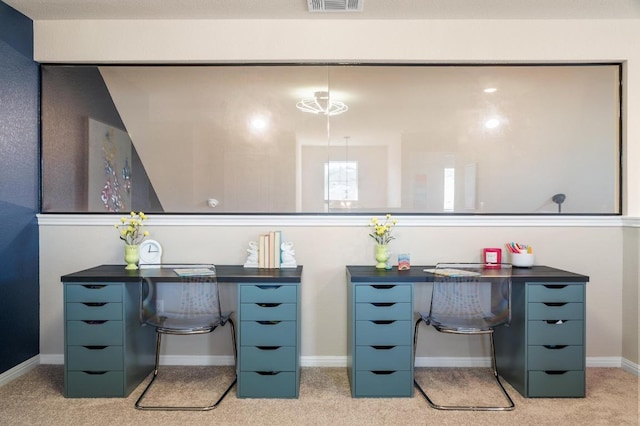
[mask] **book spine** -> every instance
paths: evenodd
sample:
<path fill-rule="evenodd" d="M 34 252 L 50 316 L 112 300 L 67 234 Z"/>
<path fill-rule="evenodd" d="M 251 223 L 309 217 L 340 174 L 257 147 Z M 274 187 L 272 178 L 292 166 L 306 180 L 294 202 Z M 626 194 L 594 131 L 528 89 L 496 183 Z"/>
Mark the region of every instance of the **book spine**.
<path fill-rule="evenodd" d="M 272 269 L 275 268 L 275 233 L 274 231 L 270 231 L 268 235 L 269 241 L 269 258 L 268 267 Z"/>
<path fill-rule="evenodd" d="M 274 238 L 275 236 L 274 250 L 275 262 L 274 267 L 276 268 L 280 268 L 281 264 L 281 231 L 275 231 L 275 233 Z"/>

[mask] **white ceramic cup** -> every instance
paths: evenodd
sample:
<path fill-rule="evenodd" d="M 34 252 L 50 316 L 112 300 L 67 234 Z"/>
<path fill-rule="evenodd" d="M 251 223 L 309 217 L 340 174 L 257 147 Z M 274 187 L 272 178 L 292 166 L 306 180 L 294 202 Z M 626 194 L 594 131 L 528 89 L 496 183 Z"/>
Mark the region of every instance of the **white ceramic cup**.
<path fill-rule="evenodd" d="M 512 266 L 519 267 L 532 267 L 534 263 L 534 255 L 531 253 L 511 253 L 511 260 Z"/>

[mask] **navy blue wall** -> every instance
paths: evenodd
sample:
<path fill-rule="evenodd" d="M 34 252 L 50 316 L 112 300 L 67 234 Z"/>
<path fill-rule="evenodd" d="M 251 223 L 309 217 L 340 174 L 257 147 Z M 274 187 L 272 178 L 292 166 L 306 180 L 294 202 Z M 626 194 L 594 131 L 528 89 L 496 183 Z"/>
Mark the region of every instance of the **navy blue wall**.
<path fill-rule="evenodd" d="M 39 207 L 39 66 L 33 60 L 33 26 L 32 21 L 0 1 L 0 343 L 0 374 L 39 354 L 39 266 L 37 214 Z"/>

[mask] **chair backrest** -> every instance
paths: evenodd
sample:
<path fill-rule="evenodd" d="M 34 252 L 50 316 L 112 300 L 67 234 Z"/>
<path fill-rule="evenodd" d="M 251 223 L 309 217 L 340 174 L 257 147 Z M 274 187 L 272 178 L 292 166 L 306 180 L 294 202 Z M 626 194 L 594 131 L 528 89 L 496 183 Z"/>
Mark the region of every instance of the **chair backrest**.
<path fill-rule="evenodd" d="M 164 264 L 157 268 L 141 269 L 143 291 L 142 289 L 141 321 L 152 324 L 158 323 L 165 318 L 183 319 L 200 317 L 215 318 L 221 318 L 221 307 L 215 266 L 211 265 L 173 264 Z"/>
<path fill-rule="evenodd" d="M 431 300 L 429 316 L 433 323 L 450 324 L 474 324 L 474 320 L 479 320 L 483 328 L 507 324 L 511 321 L 511 265 L 505 264 L 494 267 L 488 268 L 482 263 L 442 263 L 437 265 L 434 271 L 434 282 Z"/>

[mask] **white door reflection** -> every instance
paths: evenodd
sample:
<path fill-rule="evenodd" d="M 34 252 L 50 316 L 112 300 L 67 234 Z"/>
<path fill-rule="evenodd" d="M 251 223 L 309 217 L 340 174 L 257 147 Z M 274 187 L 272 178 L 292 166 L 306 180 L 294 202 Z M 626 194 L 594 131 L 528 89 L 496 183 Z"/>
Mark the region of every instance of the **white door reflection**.
<path fill-rule="evenodd" d="M 325 200 L 325 207 L 328 211 L 334 208 L 351 208 L 358 200 L 358 163 L 355 161 L 330 161 L 324 164 L 325 186 L 324 198 Z"/>

